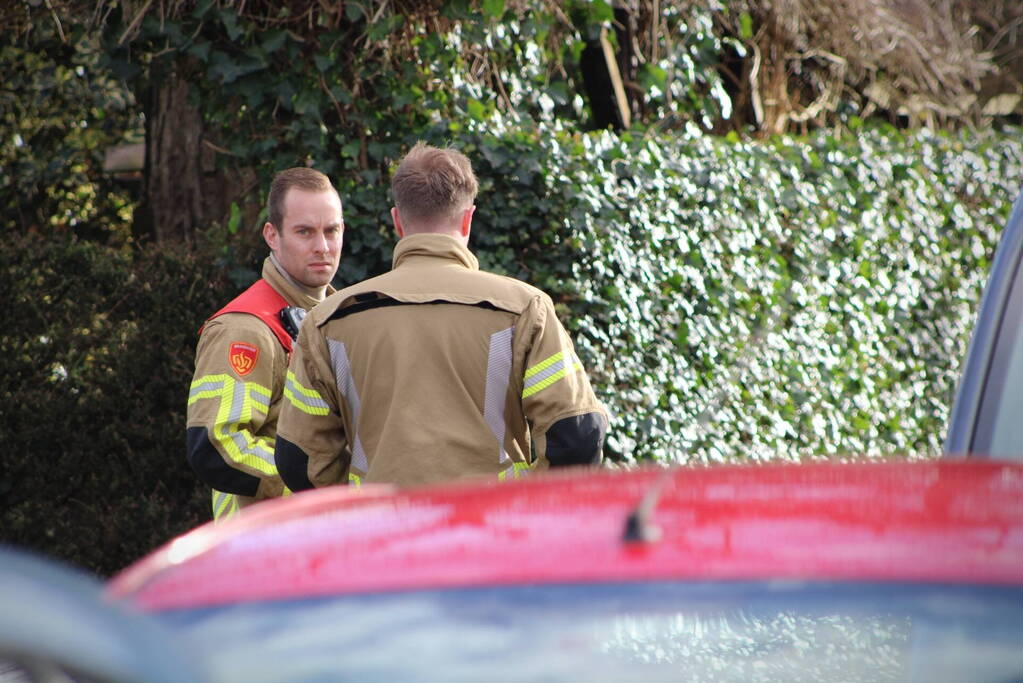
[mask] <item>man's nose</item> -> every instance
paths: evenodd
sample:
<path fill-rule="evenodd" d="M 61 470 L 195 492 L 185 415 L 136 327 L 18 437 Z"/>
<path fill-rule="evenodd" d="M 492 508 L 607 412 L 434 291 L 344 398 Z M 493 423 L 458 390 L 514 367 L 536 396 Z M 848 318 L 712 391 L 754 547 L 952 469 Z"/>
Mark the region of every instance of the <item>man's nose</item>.
<path fill-rule="evenodd" d="M 330 249 L 330 241 L 325 232 L 318 232 L 316 236 L 314 247 L 317 252 L 328 252 Z"/>

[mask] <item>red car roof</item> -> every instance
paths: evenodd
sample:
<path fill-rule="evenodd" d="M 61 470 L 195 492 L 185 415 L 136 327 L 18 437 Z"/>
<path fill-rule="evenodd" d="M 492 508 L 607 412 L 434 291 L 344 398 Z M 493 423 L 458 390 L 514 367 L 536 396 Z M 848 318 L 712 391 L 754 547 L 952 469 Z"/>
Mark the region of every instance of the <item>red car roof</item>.
<path fill-rule="evenodd" d="M 824 580 L 959 582 L 1023 585 L 1023 466 L 974 460 L 889 463 L 770 465 L 552 473 L 506 483 L 463 483 L 403 490 L 380 487 L 323 489 L 253 506 L 231 522 L 205 525 L 168 543 L 114 578 L 107 592 L 152 610 L 334 594 L 491 585 L 662 580 Z"/>

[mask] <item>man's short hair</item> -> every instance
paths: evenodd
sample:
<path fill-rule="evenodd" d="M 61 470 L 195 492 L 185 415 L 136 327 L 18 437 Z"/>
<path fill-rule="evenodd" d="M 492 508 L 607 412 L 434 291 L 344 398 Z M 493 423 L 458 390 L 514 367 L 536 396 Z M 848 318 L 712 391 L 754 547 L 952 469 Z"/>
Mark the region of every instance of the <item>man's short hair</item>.
<path fill-rule="evenodd" d="M 317 192 L 336 191 L 327 176 L 321 172 L 311 168 L 303 167 L 295 167 L 278 172 L 272 180 L 267 201 L 267 208 L 268 220 L 278 231 L 283 227 L 284 211 L 284 200 L 289 190 L 295 188 L 310 192 Z"/>
<path fill-rule="evenodd" d="M 470 207 L 475 199 L 478 189 L 478 182 L 468 158 L 459 151 L 449 148 L 437 148 L 419 142 L 404 157 L 392 178 L 391 185 L 394 202 L 401 216 L 407 220 L 428 222 L 453 219 L 461 212 Z"/>

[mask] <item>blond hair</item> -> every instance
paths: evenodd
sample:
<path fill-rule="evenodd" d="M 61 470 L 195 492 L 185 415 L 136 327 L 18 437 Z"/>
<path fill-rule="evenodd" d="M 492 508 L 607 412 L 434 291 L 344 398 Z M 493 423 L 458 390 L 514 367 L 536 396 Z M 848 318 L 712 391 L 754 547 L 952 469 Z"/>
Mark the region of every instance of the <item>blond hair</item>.
<path fill-rule="evenodd" d="M 467 157 L 459 151 L 449 148 L 437 148 L 419 142 L 403 158 L 392 178 L 391 187 L 395 205 L 405 221 L 429 223 L 453 220 L 463 211 L 472 205 L 478 190 L 478 182 Z"/>

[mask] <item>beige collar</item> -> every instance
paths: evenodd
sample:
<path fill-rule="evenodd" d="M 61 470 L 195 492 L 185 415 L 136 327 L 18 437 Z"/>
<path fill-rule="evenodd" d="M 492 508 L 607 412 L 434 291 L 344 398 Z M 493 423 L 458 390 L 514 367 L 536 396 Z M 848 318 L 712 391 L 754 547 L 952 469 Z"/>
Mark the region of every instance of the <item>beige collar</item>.
<path fill-rule="evenodd" d="M 394 250 L 392 262 L 392 268 L 396 269 L 404 263 L 420 260 L 422 258 L 451 260 L 471 270 L 479 270 L 478 260 L 470 251 L 454 238 L 449 235 L 420 233 L 406 236 L 399 241 Z"/>

